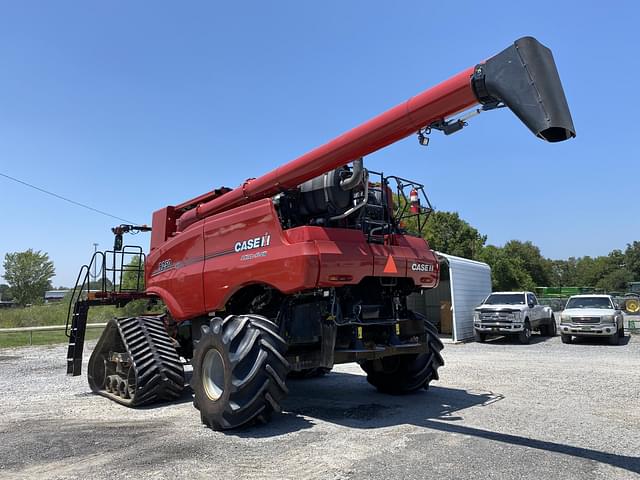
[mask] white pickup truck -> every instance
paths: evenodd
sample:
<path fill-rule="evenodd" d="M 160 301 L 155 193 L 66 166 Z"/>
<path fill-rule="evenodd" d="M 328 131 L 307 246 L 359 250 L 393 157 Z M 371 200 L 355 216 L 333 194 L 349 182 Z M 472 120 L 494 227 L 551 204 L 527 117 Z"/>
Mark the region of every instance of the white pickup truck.
<path fill-rule="evenodd" d="M 562 343 L 572 343 L 573 337 L 599 336 L 607 338 L 609 343 L 613 345 L 618 345 L 624 336 L 623 314 L 619 306 L 610 295 L 578 295 L 570 297 L 561 315 L 560 330 Z"/>
<path fill-rule="evenodd" d="M 476 341 L 484 342 L 488 335 L 517 335 L 520 342 L 526 344 L 530 342 L 532 331 L 539 331 L 542 336 L 554 336 L 557 330 L 554 314 L 550 307 L 539 304 L 535 295 L 531 292 L 495 292 L 488 296 L 474 311 L 474 334 Z"/>

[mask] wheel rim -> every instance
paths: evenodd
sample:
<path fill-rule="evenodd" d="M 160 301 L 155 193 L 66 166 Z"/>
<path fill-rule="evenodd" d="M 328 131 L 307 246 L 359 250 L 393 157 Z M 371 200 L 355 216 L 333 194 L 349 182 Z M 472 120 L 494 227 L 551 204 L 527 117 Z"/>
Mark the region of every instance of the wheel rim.
<path fill-rule="evenodd" d="M 531 336 L 531 331 L 529 326 L 525 326 L 524 331 L 525 337 L 528 338 Z"/>
<path fill-rule="evenodd" d="M 216 401 L 221 397 L 224 391 L 224 361 L 220 353 L 214 349 L 210 349 L 205 355 L 202 367 L 202 376 L 205 392 L 211 401 Z"/>

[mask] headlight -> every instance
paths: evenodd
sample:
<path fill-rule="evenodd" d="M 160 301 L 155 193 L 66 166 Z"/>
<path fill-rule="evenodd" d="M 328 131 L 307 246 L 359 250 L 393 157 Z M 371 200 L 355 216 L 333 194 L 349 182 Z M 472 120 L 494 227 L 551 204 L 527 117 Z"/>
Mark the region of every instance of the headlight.
<path fill-rule="evenodd" d="M 515 321 L 520 321 L 521 319 L 522 313 L 519 311 L 515 312 L 514 311 L 513 316 Z"/>
<path fill-rule="evenodd" d="M 601 316 L 601 323 L 614 323 L 615 321 L 614 315 L 603 315 L 605 316 Z"/>
<path fill-rule="evenodd" d="M 571 322 L 571 318 L 569 314 L 561 314 L 561 323 L 569 323 Z"/>
<path fill-rule="evenodd" d="M 479 322 L 480 318 L 479 319 L 480 315 L 478 312 L 474 312 L 473 315 L 473 321 L 475 322 Z"/>

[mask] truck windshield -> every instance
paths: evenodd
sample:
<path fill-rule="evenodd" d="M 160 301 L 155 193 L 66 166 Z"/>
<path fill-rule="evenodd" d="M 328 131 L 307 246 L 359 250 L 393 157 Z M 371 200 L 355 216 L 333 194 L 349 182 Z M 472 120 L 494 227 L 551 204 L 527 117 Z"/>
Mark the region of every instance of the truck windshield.
<path fill-rule="evenodd" d="M 565 308 L 567 309 L 574 308 L 584 308 L 607 309 L 611 309 L 613 308 L 609 299 L 605 297 L 579 297 L 575 298 L 571 298 L 569 299 Z"/>
<path fill-rule="evenodd" d="M 493 294 L 488 297 L 484 303 L 486 305 L 496 305 L 501 304 L 516 305 L 520 305 L 525 304 L 525 298 L 524 294 L 517 294 Z"/>

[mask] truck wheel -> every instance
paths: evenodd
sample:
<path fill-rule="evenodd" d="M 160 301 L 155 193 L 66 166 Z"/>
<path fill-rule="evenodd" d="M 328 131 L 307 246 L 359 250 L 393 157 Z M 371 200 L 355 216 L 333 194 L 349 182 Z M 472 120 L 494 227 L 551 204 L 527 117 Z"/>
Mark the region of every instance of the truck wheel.
<path fill-rule="evenodd" d="M 561 339 L 562 343 L 567 344 L 571 344 L 572 342 L 572 336 L 570 335 L 565 334 L 561 334 Z"/>
<path fill-rule="evenodd" d="M 618 331 L 618 334 L 620 338 L 624 338 L 625 334 L 624 328 L 624 324 L 623 324 Z"/>
<path fill-rule="evenodd" d="M 367 374 L 367 381 L 381 392 L 392 394 L 404 394 L 416 391 L 422 388 L 427 389 L 430 382 L 439 379 L 437 371 L 440 366 L 445 365 L 440 352 L 444 346 L 438 337 L 436 328 L 425 319 L 425 340 L 429 348 L 429 352 L 415 355 L 395 355 L 376 360 L 366 361 L 361 362 L 361 367 Z"/>
<path fill-rule="evenodd" d="M 548 319 L 546 324 L 540 326 L 540 333 L 542 336 L 551 337 L 556 335 L 557 331 L 557 327 L 556 325 L 554 316 L 552 315 L 550 319 Z"/>
<path fill-rule="evenodd" d="M 474 331 L 474 337 L 475 341 L 482 343 L 485 342 L 486 338 L 486 333 L 475 330 Z"/>
<path fill-rule="evenodd" d="M 557 335 L 557 326 L 554 315 L 552 315 L 550 320 L 549 329 L 549 336 L 552 337 L 553 337 Z"/>
<path fill-rule="evenodd" d="M 608 341 L 609 345 L 619 345 L 620 343 L 620 337 L 618 332 L 617 332 L 612 335 L 608 337 Z"/>
<path fill-rule="evenodd" d="M 231 315 L 223 319 L 217 317 L 212 319 L 209 326 L 201 326 L 202 335 L 194 350 L 191 386 L 194 392 L 194 406 L 200 411 L 202 422 L 216 431 L 240 427 L 256 420 L 266 422 L 273 411 L 280 411 L 280 403 L 288 391 L 284 383 L 290 366 L 284 356 L 287 346 L 286 342 L 278 335 L 276 325 L 264 317 L 256 315 Z"/>
<path fill-rule="evenodd" d="M 330 368 L 322 367 L 313 368 L 305 369 L 298 371 L 290 371 L 287 378 L 296 379 L 307 379 L 316 378 L 324 376 L 332 370 Z"/>
<path fill-rule="evenodd" d="M 531 329 L 530 322 L 526 321 L 523 328 L 523 331 L 519 332 L 518 337 L 519 342 L 522 344 L 528 344 L 530 343 L 531 335 Z"/>

